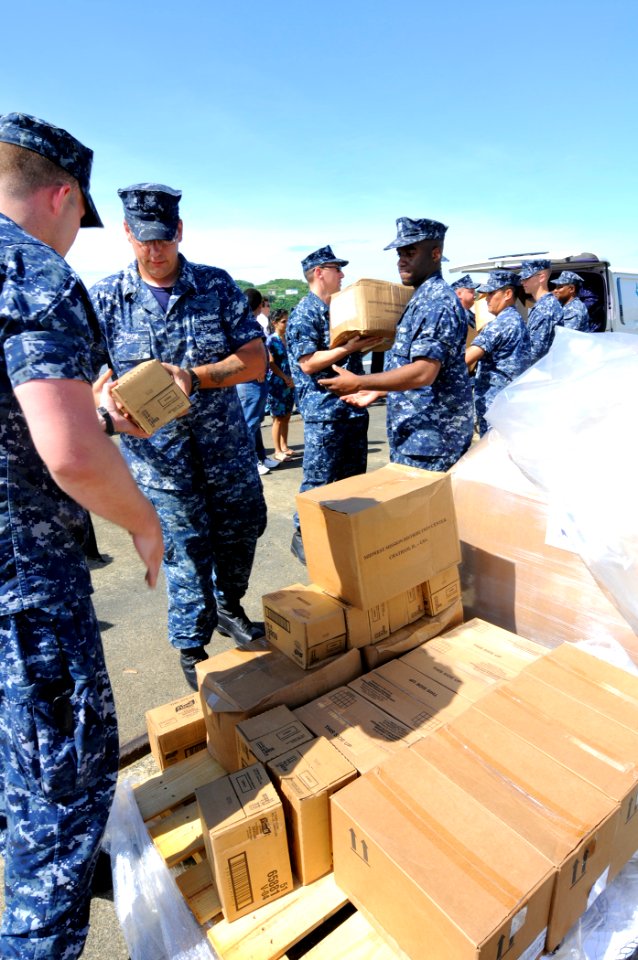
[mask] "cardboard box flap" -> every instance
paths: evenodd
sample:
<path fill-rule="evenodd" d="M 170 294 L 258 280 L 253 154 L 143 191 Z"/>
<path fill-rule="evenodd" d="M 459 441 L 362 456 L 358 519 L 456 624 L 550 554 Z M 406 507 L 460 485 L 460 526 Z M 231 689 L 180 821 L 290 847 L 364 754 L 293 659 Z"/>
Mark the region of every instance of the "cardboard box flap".
<path fill-rule="evenodd" d="M 269 768 L 296 798 L 302 801 L 315 796 L 328 788 L 345 780 L 353 779 L 356 775 L 355 768 L 338 750 L 323 737 L 319 737 L 284 755 L 269 763 Z"/>
<path fill-rule="evenodd" d="M 268 810 L 278 803 L 270 780 L 261 764 L 255 764 L 240 771 L 218 779 L 196 790 L 197 799 L 205 815 L 205 819 L 209 830 L 214 833 L 221 832 L 260 811 Z"/>
<path fill-rule="evenodd" d="M 272 648 L 266 651 L 250 651 L 230 650 L 211 658 L 201 666 L 204 675 L 202 691 L 211 710 L 218 712 L 262 712 L 271 707 L 283 704 L 292 707 L 309 701 L 334 687 L 348 682 L 361 674 L 361 658 L 358 648 L 348 651 L 305 671 L 277 649 Z"/>

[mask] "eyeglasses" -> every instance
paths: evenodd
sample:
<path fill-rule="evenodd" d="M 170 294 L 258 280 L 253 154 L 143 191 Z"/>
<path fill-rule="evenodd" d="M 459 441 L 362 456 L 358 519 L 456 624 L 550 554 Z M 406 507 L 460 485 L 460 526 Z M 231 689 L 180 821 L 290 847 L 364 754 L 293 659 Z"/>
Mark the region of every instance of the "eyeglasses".
<path fill-rule="evenodd" d="M 321 269 L 333 269 L 337 271 L 338 272 L 343 272 L 340 266 L 339 266 L 335 264 L 323 264 Z"/>
<path fill-rule="evenodd" d="M 162 249 L 170 247 L 177 242 L 177 232 L 171 240 L 148 240 L 142 241 L 132 236 L 132 238 L 137 245 L 145 249 L 150 249 L 153 245 Z"/>

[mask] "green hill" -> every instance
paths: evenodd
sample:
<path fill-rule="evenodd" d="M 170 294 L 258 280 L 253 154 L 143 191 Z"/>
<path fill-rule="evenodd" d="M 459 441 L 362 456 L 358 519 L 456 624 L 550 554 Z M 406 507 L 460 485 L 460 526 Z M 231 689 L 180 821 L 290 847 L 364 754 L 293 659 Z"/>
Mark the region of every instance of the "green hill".
<path fill-rule="evenodd" d="M 236 280 L 239 287 L 243 290 L 249 287 L 253 287 L 261 292 L 270 302 L 271 311 L 277 309 L 285 309 L 289 311 L 308 293 L 308 286 L 305 281 L 297 279 L 275 279 L 262 284 L 255 284 L 242 280 Z"/>

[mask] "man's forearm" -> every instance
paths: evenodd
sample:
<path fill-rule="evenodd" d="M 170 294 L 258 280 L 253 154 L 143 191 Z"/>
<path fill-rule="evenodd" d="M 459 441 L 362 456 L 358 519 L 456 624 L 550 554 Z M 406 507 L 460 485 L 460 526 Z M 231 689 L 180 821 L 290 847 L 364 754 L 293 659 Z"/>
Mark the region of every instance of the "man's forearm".
<path fill-rule="evenodd" d="M 266 373 L 268 356 L 264 343 L 260 338 L 246 344 L 219 362 L 192 367 L 199 378 L 202 389 L 209 389 L 232 386 L 255 379 L 263 379 Z"/>

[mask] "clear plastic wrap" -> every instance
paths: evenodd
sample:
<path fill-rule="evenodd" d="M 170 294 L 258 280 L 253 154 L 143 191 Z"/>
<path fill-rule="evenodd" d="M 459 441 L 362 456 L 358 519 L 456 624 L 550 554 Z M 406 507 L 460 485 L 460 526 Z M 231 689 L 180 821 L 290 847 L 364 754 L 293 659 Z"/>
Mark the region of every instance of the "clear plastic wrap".
<path fill-rule="evenodd" d="M 186 903 L 166 865 L 153 845 L 139 810 L 129 781 L 123 781 L 118 784 L 105 840 L 112 861 L 115 910 L 132 960 L 219 960 L 218 955 L 209 943 Z"/>
<path fill-rule="evenodd" d="M 558 328 L 551 351 L 497 397 L 486 415 L 489 422 L 505 440 L 509 454 L 525 475 L 544 490 L 572 544 L 634 631 L 638 633 L 638 511 L 636 507 L 635 480 L 637 459 L 635 439 L 638 402 L 638 336 L 623 334 L 586 334 Z"/>

